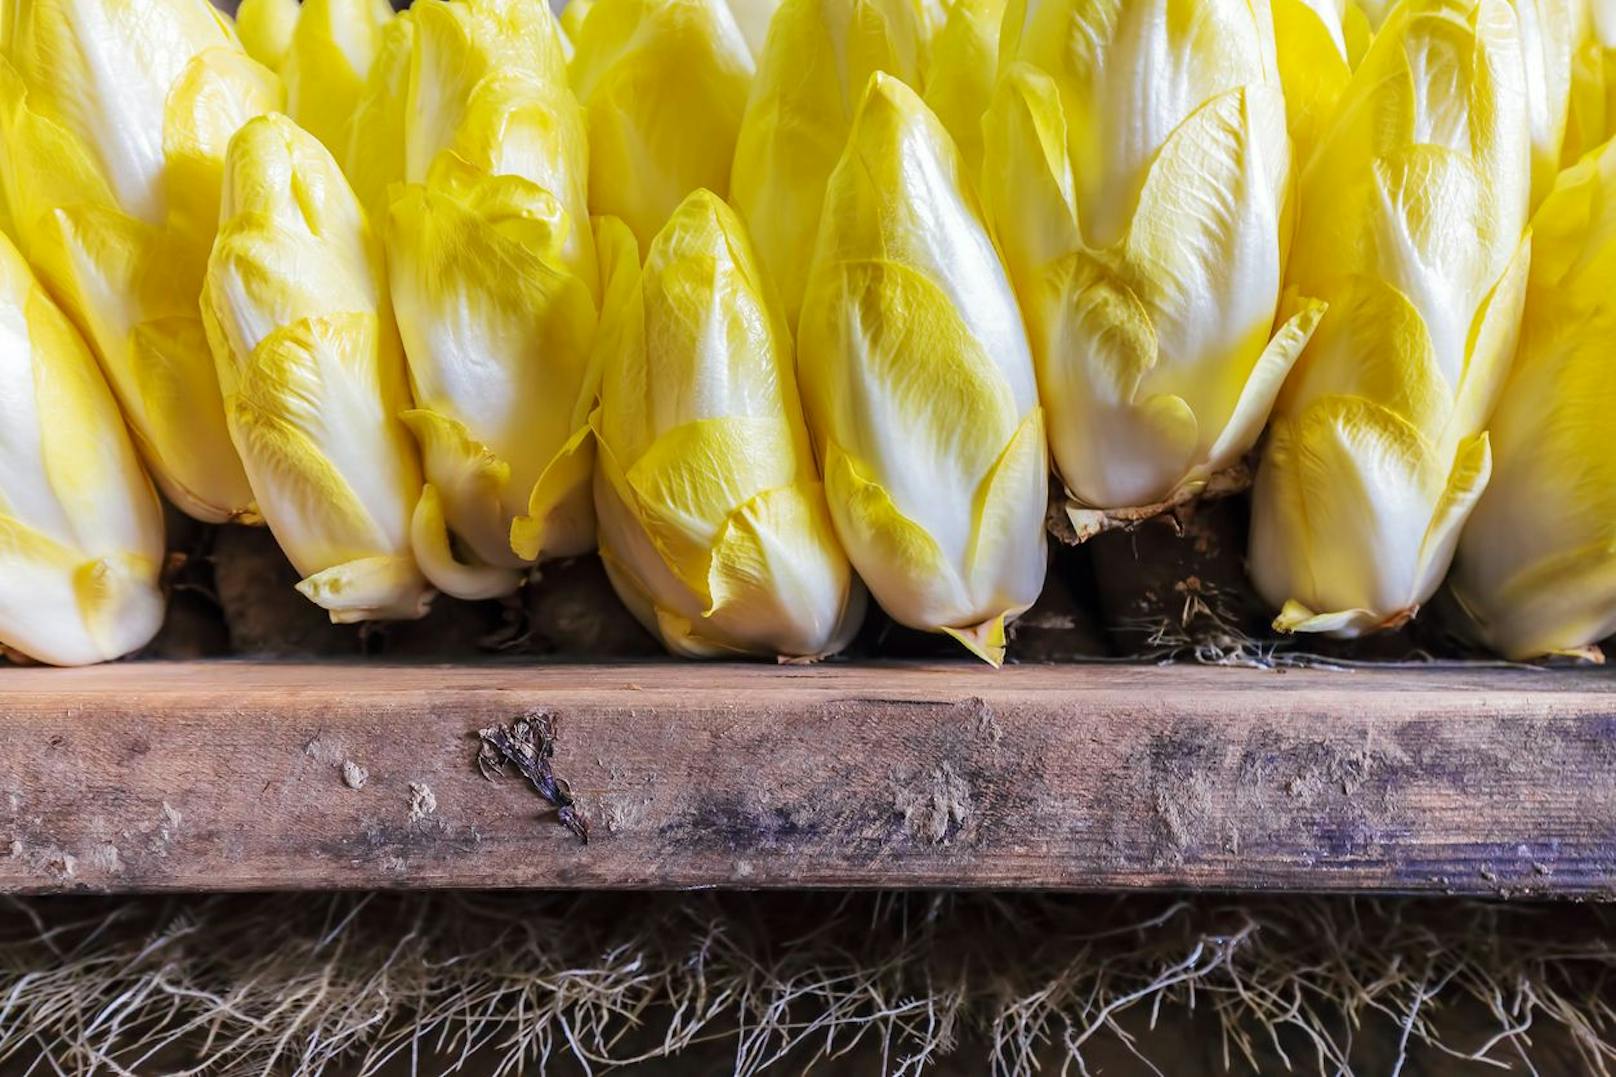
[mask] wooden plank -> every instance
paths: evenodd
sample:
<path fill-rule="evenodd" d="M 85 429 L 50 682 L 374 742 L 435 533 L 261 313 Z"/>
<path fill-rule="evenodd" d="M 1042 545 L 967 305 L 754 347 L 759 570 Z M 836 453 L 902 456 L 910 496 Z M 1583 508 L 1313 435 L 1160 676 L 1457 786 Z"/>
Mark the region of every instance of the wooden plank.
<path fill-rule="evenodd" d="M 1609 673 L 1421 670 L 1277 673 L 1183 667 L 818 666 L 813 668 L 685 664 L 437 667 L 222 662 L 0 670 L 0 892 L 362 887 L 1151 887 L 1411 891 L 1611 897 L 1616 889 L 1616 680 Z M 519 779 L 485 780 L 474 764 L 478 730 L 530 711 L 557 723 L 555 772 L 569 782 L 593 832 L 582 845 Z"/>

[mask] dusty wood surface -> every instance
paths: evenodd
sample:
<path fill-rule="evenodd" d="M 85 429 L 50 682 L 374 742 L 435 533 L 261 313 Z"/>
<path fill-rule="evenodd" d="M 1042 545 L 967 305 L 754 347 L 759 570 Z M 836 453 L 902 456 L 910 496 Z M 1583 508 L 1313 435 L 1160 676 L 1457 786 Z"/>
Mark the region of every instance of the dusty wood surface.
<path fill-rule="evenodd" d="M 0 891 L 502 886 L 519 887 L 883 886 L 1188 887 L 1616 896 L 1616 678 L 1607 672 L 1409 671 L 1272 673 L 1198 668 L 900 666 L 791 668 L 681 664 L 445 667 L 211 662 L 115 665 L 86 670 L 0 669 Z M 554 773 L 568 784 L 591 828 L 584 846 L 517 776 L 490 781 L 477 770 L 477 731 L 527 713 L 549 716 L 556 729 Z"/>

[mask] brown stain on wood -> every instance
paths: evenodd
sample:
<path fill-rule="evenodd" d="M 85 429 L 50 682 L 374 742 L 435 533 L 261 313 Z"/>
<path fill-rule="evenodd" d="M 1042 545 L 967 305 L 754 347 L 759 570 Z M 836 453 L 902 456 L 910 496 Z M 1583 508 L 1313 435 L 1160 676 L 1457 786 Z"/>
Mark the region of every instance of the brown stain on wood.
<path fill-rule="evenodd" d="M 1133 887 L 1412 891 L 1609 898 L 1616 892 L 1616 677 L 1607 671 L 1400 670 L 1272 673 L 1201 668 L 858 665 L 399 666 L 209 662 L 0 672 L 0 892 L 362 887 L 1031 886 L 1070 889 Z M 487 783 L 472 762 L 476 732 L 535 712 L 555 716 L 554 772 L 569 779 L 580 808 L 601 823 L 587 848 L 553 820 L 523 782 Z M 357 787 L 343 778 L 342 762 L 362 758 L 368 777 Z"/>

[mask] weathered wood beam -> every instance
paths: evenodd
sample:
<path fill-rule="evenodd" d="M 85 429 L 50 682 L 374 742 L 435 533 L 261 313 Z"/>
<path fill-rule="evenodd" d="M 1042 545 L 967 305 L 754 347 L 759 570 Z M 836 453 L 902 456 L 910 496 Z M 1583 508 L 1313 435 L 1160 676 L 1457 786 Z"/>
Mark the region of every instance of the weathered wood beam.
<path fill-rule="evenodd" d="M 789 667 L 655 663 L 620 666 L 398 666 L 213 662 L 192 664 L 128 663 L 83 670 L 0 669 L 0 892 L 134 891 L 362 887 L 1148 887 L 1616 896 L 1616 677 L 1602 671 L 1416 670 L 1262 672 L 1184 667 L 1061 666 L 988 669 L 965 664 Z M 479 730 L 538 715 L 554 723 L 554 773 L 571 791 L 591 833 L 584 845 L 515 773 L 491 782 L 478 770 Z"/>

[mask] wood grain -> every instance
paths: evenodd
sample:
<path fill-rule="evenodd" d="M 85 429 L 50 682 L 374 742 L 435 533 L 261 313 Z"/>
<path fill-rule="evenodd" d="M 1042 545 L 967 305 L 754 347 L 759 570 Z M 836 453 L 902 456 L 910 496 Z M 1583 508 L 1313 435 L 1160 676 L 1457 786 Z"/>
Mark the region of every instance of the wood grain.
<path fill-rule="evenodd" d="M 1182 667 L 821 666 L 812 668 L 654 663 L 619 666 L 397 666 L 215 662 L 0 670 L 0 892 L 367 887 L 1174 887 L 1616 897 L 1616 678 L 1604 671 L 1399 670 L 1279 673 Z M 592 826 L 584 846 L 521 780 L 479 775 L 476 731 L 526 713 L 550 715 L 557 728 L 555 764 Z"/>

